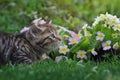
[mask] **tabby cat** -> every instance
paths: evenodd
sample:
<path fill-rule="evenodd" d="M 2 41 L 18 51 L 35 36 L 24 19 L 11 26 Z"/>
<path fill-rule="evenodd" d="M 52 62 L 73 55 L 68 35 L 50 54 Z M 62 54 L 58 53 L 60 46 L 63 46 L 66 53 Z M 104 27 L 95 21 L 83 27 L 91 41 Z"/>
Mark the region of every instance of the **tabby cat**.
<path fill-rule="evenodd" d="M 35 61 L 38 60 L 40 60 L 43 53 L 48 53 L 52 50 L 57 47 L 60 41 L 59 35 L 58 35 L 56 30 L 52 25 L 50 22 L 45 22 L 41 24 L 40 21 L 42 19 L 37 19 L 33 21 L 29 29 L 29 30 L 26 31 L 22 33 L 18 34 L 12 34 L 1 32 L 0 33 L 0 66 L 1 64 L 5 64 L 9 62 L 10 62 L 14 64 L 24 63 L 29 64 L 30 64 Z"/>

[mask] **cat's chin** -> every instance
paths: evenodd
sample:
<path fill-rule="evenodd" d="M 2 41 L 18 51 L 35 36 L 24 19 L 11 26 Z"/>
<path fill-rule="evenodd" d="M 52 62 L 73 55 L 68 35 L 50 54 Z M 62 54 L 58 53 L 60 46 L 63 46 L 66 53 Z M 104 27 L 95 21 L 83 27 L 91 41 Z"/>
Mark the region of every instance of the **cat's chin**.
<path fill-rule="evenodd" d="M 46 48 L 45 53 L 49 53 L 48 54 L 52 51 L 56 49 L 58 49 L 59 45 L 59 43 L 55 43 L 51 44 L 44 46 L 44 48 L 45 50 Z"/>

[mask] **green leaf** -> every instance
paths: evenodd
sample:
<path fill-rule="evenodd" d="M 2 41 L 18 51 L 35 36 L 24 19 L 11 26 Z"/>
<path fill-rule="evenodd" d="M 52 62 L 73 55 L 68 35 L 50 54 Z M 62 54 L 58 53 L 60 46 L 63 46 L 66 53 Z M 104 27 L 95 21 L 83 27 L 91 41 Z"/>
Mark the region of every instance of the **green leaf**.
<path fill-rule="evenodd" d="M 80 49 L 84 49 L 87 48 L 89 41 L 90 40 L 86 37 L 83 37 L 85 38 L 81 38 L 83 39 L 77 44 L 73 46 L 70 50 L 70 52 L 74 53 Z"/>

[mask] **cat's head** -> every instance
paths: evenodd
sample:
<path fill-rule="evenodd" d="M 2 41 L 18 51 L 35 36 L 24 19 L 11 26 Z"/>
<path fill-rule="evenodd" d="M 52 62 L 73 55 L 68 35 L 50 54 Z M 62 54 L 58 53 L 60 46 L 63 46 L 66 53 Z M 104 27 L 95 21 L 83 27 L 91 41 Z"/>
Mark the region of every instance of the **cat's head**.
<path fill-rule="evenodd" d="M 31 46 L 35 46 L 33 47 L 39 50 L 44 53 L 45 51 L 45 53 L 49 52 L 57 47 L 58 47 L 58 45 L 60 42 L 60 38 L 57 32 L 57 31 L 51 23 L 51 21 L 47 22 L 43 21 L 45 20 L 39 19 L 37 19 L 33 21 L 31 26 L 30 27 L 29 31 L 27 31 L 26 36 L 27 40 L 29 40 L 29 42 L 33 45 Z"/>

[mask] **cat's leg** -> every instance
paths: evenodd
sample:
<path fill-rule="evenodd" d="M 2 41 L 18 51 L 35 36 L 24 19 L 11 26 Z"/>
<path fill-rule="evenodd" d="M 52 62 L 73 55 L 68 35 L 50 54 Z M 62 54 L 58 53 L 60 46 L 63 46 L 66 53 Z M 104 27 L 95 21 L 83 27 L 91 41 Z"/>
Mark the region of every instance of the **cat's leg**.
<path fill-rule="evenodd" d="M 49 59 L 50 57 L 45 53 L 43 53 L 41 57 L 41 59 Z"/>
<path fill-rule="evenodd" d="M 33 61 L 29 58 L 26 56 L 18 56 L 15 62 L 15 63 L 19 64 L 19 63 L 32 64 Z"/>
<path fill-rule="evenodd" d="M 11 60 L 13 64 L 18 64 L 23 63 L 28 64 L 32 64 L 33 61 L 32 58 L 28 57 L 30 56 L 25 53 L 19 52 L 20 51 L 16 52 L 12 55 Z"/>
<path fill-rule="evenodd" d="M 1 65 L 6 64 L 10 61 L 10 57 L 13 52 L 13 47 L 9 47 L 8 49 L 7 47 L 3 49 L 5 50 L 2 52 L 0 52 L 0 64 L 3 64 Z"/>

